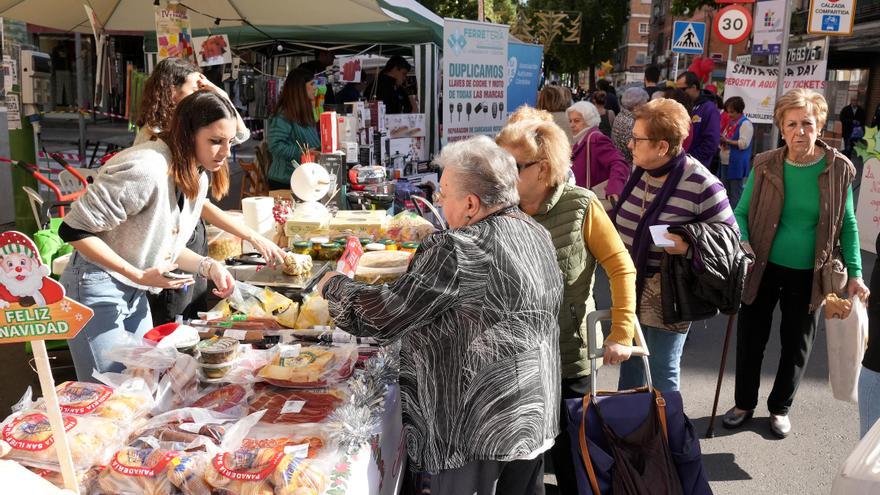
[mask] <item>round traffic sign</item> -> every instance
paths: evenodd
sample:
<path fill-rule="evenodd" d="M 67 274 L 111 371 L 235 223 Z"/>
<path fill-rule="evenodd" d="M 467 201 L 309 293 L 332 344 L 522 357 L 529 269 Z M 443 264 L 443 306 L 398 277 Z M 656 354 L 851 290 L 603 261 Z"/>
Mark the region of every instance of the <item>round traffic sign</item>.
<path fill-rule="evenodd" d="M 751 31 L 752 27 L 752 16 L 748 9 L 739 5 L 731 5 L 724 8 L 716 15 L 714 25 L 714 32 L 723 43 L 730 44 L 736 44 L 746 39 Z"/>

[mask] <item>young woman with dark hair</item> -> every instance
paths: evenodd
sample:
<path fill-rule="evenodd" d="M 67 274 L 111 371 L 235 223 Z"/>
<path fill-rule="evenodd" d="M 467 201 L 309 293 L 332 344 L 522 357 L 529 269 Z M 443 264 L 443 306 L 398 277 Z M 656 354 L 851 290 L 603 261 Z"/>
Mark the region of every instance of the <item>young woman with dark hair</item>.
<path fill-rule="evenodd" d="M 193 284 L 194 277 L 170 278 L 168 273 L 178 268 L 201 278 L 210 278 L 217 287 L 214 292 L 218 297 L 227 297 L 234 289 L 234 281 L 224 266 L 206 256 L 201 256 L 184 247 L 197 224 L 210 187 L 213 199 L 223 198 L 229 187 L 227 159 L 236 133 L 236 112 L 227 99 L 210 90 L 201 90 L 180 101 L 166 130 L 155 140 L 124 150 L 112 158 L 82 196 L 72 204 L 58 234 L 77 249 L 61 278 L 68 295 L 91 308 L 95 315 L 70 345 L 79 380 L 90 380 L 93 368 L 102 372 L 122 369 L 104 352 L 125 341 L 128 334 L 142 335 L 153 326 L 146 294 L 166 289 L 178 290 Z"/>
<path fill-rule="evenodd" d="M 316 91 L 313 72 L 298 67 L 289 73 L 284 83 L 275 114 L 270 120 L 268 130 L 269 150 L 272 155 L 272 162 L 268 172 L 269 185 L 273 189 L 290 189 L 290 178 L 295 168 L 302 162 L 302 151 L 320 148 L 321 143 L 317 126 L 313 102 Z"/>
<path fill-rule="evenodd" d="M 236 124 L 235 136 L 231 144 L 236 145 L 249 139 L 250 133 L 243 120 L 230 102 L 227 94 L 208 80 L 192 62 L 171 56 L 159 62 L 145 85 L 140 113 L 136 122 L 139 128 L 134 144 L 138 145 L 159 139 L 174 139 L 173 135 L 167 131 L 176 106 L 184 98 L 201 89 L 213 91 L 230 104 Z M 283 253 L 275 244 L 226 213 L 210 201 L 206 201 L 201 213 L 201 219 L 197 224 L 186 247 L 196 253 L 203 256 L 208 253 L 208 240 L 206 236 L 206 222 L 249 242 L 271 263 L 283 261 Z M 207 310 L 207 281 L 199 280 L 186 291 L 169 289 L 148 296 L 154 325 L 158 325 L 173 321 L 178 314 L 188 318 L 195 318 L 198 312 Z"/>

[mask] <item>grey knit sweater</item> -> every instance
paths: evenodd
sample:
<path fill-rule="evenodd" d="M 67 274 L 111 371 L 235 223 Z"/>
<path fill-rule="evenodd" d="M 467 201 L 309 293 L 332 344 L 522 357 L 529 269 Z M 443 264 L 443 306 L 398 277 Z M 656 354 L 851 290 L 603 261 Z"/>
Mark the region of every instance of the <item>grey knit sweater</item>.
<path fill-rule="evenodd" d="M 178 193 L 172 178 L 169 174 L 170 150 L 164 142 L 156 139 L 120 152 L 101 168 L 93 184 L 89 185 L 84 195 L 74 202 L 63 221 L 72 228 L 94 233 L 121 257 L 138 269 L 145 269 L 176 260 L 193 233 L 206 198 L 209 184 L 206 173 L 201 173 L 199 194 L 194 202 L 184 198 L 182 209 L 178 207 Z M 142 289 L 148 289 L 109 269 L 112 276 L 126 285 Z"/>

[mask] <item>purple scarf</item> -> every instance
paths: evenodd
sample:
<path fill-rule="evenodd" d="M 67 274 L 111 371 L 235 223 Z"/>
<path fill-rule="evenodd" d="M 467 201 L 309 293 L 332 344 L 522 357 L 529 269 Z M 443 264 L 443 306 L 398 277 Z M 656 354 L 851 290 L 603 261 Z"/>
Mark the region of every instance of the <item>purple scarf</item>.
<path fill-rule="evenodd" d="M 687 155 L 682 152 L 664 165 L 654 170 L 646 170 L 640 167 L 636 167 L 624 188 L 620 198 L 611 215 L 612 222 L 616 224 L 617 216 L 622 206 L 627 200 L 645 172 L 654 177 L 661 177 L 668 175 L 666 180 L 640 219 L 629 251 L 637 270 L 637 295 L 639 301 L 647 275 L 647 266 L 648 254 L 653 242 L 650 232 L 649 227 L 658 223 L 659 217 L 669 200 L 673 196 L 684 173 Z"/>

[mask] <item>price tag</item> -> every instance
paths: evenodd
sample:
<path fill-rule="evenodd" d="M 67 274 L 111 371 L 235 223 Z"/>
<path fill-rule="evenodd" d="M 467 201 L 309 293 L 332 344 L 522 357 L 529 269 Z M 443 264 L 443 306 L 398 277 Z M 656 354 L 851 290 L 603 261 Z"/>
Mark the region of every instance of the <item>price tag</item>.
<path fill-rule="evenodd" d="M 307 401 L 295 400 L 290 400 L 285 402 L 285 403 L 281 410 L 281 414 L 297 414 L 301 412 Z"/>
<path fill-rule="evenodd" d="M 224 331 L 224 336 L 238 340 L 245 340 L 247 332 L 245 330 L 233 329 L 228 329 Z"/>
<path fill-rule="evenodd" d="M 292 446 L 288 446 L 284 448 L 284 453 L 289 455 L 293 455 L 294 458 L 308 458 L 309 444 L 304 444 Z"/>

